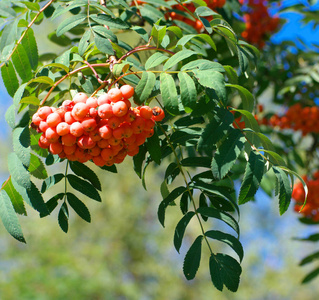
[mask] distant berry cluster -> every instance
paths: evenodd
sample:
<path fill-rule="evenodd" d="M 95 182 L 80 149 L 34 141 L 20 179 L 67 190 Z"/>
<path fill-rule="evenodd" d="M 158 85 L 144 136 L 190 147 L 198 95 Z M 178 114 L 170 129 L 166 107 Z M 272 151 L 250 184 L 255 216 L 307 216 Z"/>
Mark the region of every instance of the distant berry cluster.
<path fill-rule="evenodd" d="M 310 133 L 319 133 L 319 108 L 316 106 L 308 107 L 310 106 L 303 107 L 298 103 L 290 107 L 289 108 L 284 116 L 279 116 L 276 114 L 272 116 L 269 120 L 269 125 L 274 127 L 278 126 L 283 129 L 290 128 L 296 131 L 301 130 L 304 136 Z"/>
<path fill-rule="evenodd" d="M 300 213 L 305 217 L 317 222 L 319 221 L 319 170 L 313 174 L 313 179 L 308 178 L 307 176 L 304 176 L 303 179 L 307 185 L 308 189 L 308 194 L 307 201 L 304 207 Z M 301 182 L 300 182 L 295 185 L 293 190 L 292 197 L 296 202 L 294 208 L 295 212 L 299 212 L 303 205 L 305 197 L 305 194 L 303 186 Z"/>
<path fill-rule="evenodd" d="M 256 45 L 261 48 L 265 45 L 265 37 L 270 34 L 276 30 L 279 24 L 279 18 L 275 16 L 270 16 L 267 6 L 267 1 L 261 0 L 239 0 L 240 3 L 248 6 L 248 12 L 244 15 L 244 19 L 246 26 L 245 30 L 242 33 L 242 37 L 248 42 Z"/>
<path fill-rule="evenodd" d="M 83 93 L 76 94 L 73 100 L 65 100 L 59 108 L 44 106 L 39 108 L 32 118 L 32 127 L 37 129 L 37 131 L 42 133 L 39 140 L 39 147 L 48 149 L 53 154 L 57 154 L 61 158 L 65 158 L 71 161 L 77 161 L 84 163 L 90 160 L 99 166 L 110 166 L 116 163 L 121 163 L 127 155 L 132 156 L 136 155 L 139 151 L 139 146 L 143 144 L 147 138 L 151 137 L 154 133 L 155 121 L 161 121 L 164 117 L 164 112 L 161 108 L 157 107 L 152 108 L 148 106 L 131 107 L 131 103 L 128 99 L 132 97 L 134 93 L 134 88 L 128 85 L 124 85 L 120 88 L 112 88 L 108 92 L 98 97 L 89 97 Z"/>

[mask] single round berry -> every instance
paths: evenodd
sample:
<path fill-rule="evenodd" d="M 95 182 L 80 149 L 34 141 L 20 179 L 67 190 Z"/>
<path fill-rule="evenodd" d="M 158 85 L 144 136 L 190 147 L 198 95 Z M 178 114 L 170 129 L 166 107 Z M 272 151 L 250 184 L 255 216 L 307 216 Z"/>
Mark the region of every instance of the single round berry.
<path fill-rule="evenodd" d="M 134 88 L 132 86 L 128 85 L 125 85 L 121 86 L 120 90 L 124 98 L 127 99 L 131 98 L 134 94 Z"/>
<path fill-rule="evenodd" d="M 112 102 L 116 102 L 121 100 L 123 96 L 120 89 L 118 88 L 111 88 L 108 92 L 109 97 Z"/>
<path fill-rule="evenodd" d="M 79 137 L 84 134 L 84 129 L 81 123 L 79 122 L 75 122 L 71 124 L 70 128 L 70 132 L 73 136 L 78 137 Z"/>
<path fill-rule="evenodd" d="M 52 108 L 47 106 L 42 106 L 44 107 L 39 108 L 37 112 L 39 117 L 43 120 L 45 120 L 46 119 L 48 115 L 52 113 Z"/>
<path fill-rule="evenodd" d="M 122 117 L 122 116 L 126 115 L 127 111 L 128 113 L 128 108 L 125 102 L 123 101 L 119 101 L 115 103 L 114 104 L 112 108 L 114 116 L 118 117 Z"/>
<path fill-rule="evenodd" d="M 107 104 L 103 104 L 99 106 L 98 110 L 98 114 L 101 119 L 105 119 L 109 118 L 113 116 L 113 110 L 111 105 L 106 103 Z"/>
<path fill-rule="evenodd" d="M 75 103 L 86 103 L 86 102 L 88 98 L 88 97 L 85 93 L 81 92 L 79 93 L 78 93 L 74 96 L 73 101 Z"/>
<path fill-rule="evenodd" d="M 69 124 L 65 122 L 63 122 L 59 123 L 56 127 L 56 130 L 59 135 L 62 136 L 63 136 L 69 133 L 70 131 L 70 126 Z"/>

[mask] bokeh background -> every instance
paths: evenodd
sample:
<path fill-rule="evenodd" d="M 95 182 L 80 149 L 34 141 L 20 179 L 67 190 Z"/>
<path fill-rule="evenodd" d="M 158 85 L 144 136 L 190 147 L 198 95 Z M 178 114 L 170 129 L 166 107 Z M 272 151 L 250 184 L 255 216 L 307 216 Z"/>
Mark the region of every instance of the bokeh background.
<path fill-rule="evenodd" d="M 296 241 L 293 237 L 302 237 L 318 231 L 318 226 L 305 226 L 298 222 L 298 218 L 292 208 L 281 218 L 278 212 L 278 200 L 269 197 L 261 191 L 257 194 L 256 200 L 241 207 L 241 241 L 245 250 L 245 257 L 242 265 L 243 273 L 239 290 L 235 295 L 227 291 L 219 292 L 212 286 L 206 262 L 202 264 L 195 279 L 187 282 L 182 273 L 183 259 L 188 248 L 198 233 L 198 223 L 190 223 L 179 255 L 173 247 L 173 236 L 176 223 L 181 217 L 181 213 L 178 209 L 168 208 L 166 227 L 162 228 L 157 219 L 157 209 L 161 200 L 159 189 L 164 170 L 160 167 L 149 167 L 146 180 L 147 191 L 144 190 L 139 179 L 133 171 L 132 163 L 128 158 L 118 169 L 118 174 L 109 173 L 96 170 L 102 182 L 102 204 L 89 199 L 84 200 L 91 212 L 92 220 L 90 225 L 71 212 L 69 233 L 65 234 L 59 227 L 56 214 L 40 219 L 33 210 L 28 210 L 28 217 L 19 217 L 27 244 L 21 244 L 9 236 L 0 223 L 0 299 L 6 300 L 17 299 L 27 300 L 72 299 L 142 300 L 157 299 L 187 300 L 224 299 L 288 300 L 293 299 L 313 300 L 318 299 L 319 289 L 319 278 L 306 285 L 299 284 L 303 278 L 314 266 L 299 267 L 298 263 L 302 258 L 316 250 L 315 244 Z M 279 33 L 272 37 L 272 42 L 279 43 L 284 40 L 294 40 L 299 47 L 315 49 L 319 33 L 311 24 L 304 28 L 299 21 L 300 16 L 297 12 L 281 14 L 287 21 Z M 8 177 L 6 159 L 6 155 L 11 149 L 9 136 L 10 130 L 4 119 L 5 110 L 12 104 L 1 81 L 0 86 L 0 178 L 2 182 Z M 45 31 L 39 26 L 34 27 L 38 39 L 54 28 Z M 41 47 L 50 47 L 52 52 L 62 50 L 54 44 L 46 44 Z M 213 247 L 216 252 L 223 246 L 216 241 Z M 204 250 L 202 261 L 208 260 L 208 253 Z M 284 1 L 282 5 L 289 5 L 299 1 Z M 52 189 L 51 196 L 59 189 L 60 185 L 56 185 L 57 190 Z M 223 248 L 223 252 L 232 251 Z"/>

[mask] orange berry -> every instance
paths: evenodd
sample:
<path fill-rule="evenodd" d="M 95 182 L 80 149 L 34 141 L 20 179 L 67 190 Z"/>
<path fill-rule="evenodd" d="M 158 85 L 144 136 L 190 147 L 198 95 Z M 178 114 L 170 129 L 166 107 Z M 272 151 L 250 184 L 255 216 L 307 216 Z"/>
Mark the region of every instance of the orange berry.
<path fill-rule="evenodd" d="M 112 102 L 116 102 L 121 100 L 123 96 L 121 90 L 118 88 L 111 88 L 108 92 L 109 97 Z"/>
<path fill-rule="evenodd" d="M 86 103 L 86 102 L 88 98 L 88 97 L 85 93 L 81 92 L 79 93 L 78 93 L 74 96 L 73 101 L 75 104 L 78 103 Z"/>
<path fill-rule="evenodd" d="M 121 86 L 120 90 L 122 94 L 122 96 L 126 99 L 127 99 L 131 98 L 134 94 L 134 88 L 132 86 L 128 85 L 125 85 Z"/>

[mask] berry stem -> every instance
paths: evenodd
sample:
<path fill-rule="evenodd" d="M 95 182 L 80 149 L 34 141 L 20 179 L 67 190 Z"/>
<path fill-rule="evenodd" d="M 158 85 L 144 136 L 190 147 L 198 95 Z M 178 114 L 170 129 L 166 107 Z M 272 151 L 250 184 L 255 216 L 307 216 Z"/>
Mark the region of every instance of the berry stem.
<path fill-rule="evenodd" d="M 29 29 L 30 29 L 39 16 L 46 8 L 52 4 L 54 0 L 50 0 L 47 4 L 43 6 L 31 21 L 28 25 L 26 29 L 21 36 L 17 42 L 15 46 L 10 54 L 6 60 L 6 61 L 1 64 L 0 67 L 1 68 L 5 65 L 7 61 L 9 61 L 12 56 L 21 42 L 24 37 Z"/>
<path fill-rule="evenodd" d="M 102 81 L 96 71 L 89 62 L 85 61 L 83 61 L 92 71 L 95 76 L 100 84 L 103 84 L 104 83 L 103 80 Z"/>

